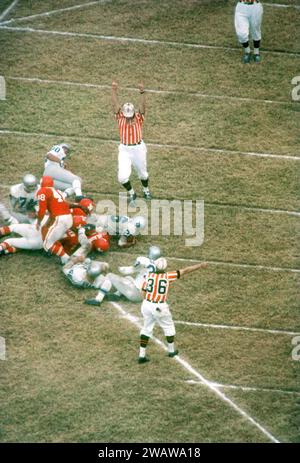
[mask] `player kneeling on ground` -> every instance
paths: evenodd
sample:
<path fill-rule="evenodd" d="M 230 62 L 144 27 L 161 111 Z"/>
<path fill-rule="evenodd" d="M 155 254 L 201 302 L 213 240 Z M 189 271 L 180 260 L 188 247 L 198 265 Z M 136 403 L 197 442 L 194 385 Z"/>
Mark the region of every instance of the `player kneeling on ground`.
<path fill-rule="evenodd" d="M 140 333 L 140 347 L 138 363 L 147 363 L 149 359 L 146 355 L 146 350 L 149 339 L 152 335 L 155 324 L 158 323 L 163 330 L 166 337 L 168 349 L 168 356 L 173 357 L 178 354 L 178 350 L 175 350 L 174 341 L 176 332 L 174 324 L 167 300 L 170 284 L 179 278 L 198 269 L 207 267 L 207 263 L 198 264 L 176 271 L 166 272 L 167 266 L 167 262 L 165 258 L 161 258 L 156 261 L 156 271 L 147 274 L 142 287 L 144 300 L 141 307 L 141 311 L 144 321 L 142 329 Z"/>

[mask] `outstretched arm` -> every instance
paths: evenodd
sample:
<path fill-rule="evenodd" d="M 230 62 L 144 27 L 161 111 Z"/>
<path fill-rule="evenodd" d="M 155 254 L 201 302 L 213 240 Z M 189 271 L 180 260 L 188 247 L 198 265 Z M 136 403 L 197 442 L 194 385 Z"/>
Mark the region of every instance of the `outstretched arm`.
<path fill-rule="evenodd" d="M 113 81 L 112 84 L 112 101 L 113 111 L 115 114 L 119 112 L 120 108 L 120 104 L 119 104 L 117 92 L 118 86 L 117 82 Z"/>
<path fill-rule="evenodd" d="M 139 110 L 141 114 L 145 115 L 146 107 L 145 91 L 144 87 L 144 83 L 142 82 L 138 84 L 138 88 L 140 92 L 140 106 Z"/>
<path fill-rule="evenodd" d="M 207 268 L 208 266 L 209 265 L 205 262 L 198 264 L 192 266 L 186 267 L 180 270 L 179 269 L 180 275 L 181 277 L 187 274 L 195 271 L 201 268 Z"/>

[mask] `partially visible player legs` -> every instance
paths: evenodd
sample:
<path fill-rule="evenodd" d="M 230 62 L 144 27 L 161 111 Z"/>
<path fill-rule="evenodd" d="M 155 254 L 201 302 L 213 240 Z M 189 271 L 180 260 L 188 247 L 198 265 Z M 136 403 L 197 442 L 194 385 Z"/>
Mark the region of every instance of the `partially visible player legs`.
<path fill-rule="evenodd" d="M 18 220 L 14 217 L 12 215 L 9 211 L 7 207 L 1 201 L 0 203 L 0 216 L 4 221 L 5 223 L 10 224 L 18 223 Z"/>
<path fill-rule="evenodd" d="M 148 200 L 152 199 L 152 196 L 149 189 L 149 175 L 147 169 L 147 150 L 146 146 L 144 142 L 140 142 L 142 143 L 136 147 L 136 152 L 133 158 L 132 162 L 136 170 L 143 187 L 144 198 Z"/>
<path fill-rule="evenodd" d="M 130 301 L 135 303 L 137 302 L 141 302 L 142 298 L 140 292 L 136 286 L 135 287 L 134 279 L 131 277 L 122 277 L 118 275 L 112 273 L 108 273 L 107 277 L 111 282 L 113 286 L 120 294 L 124 296 Z"/>
<path fill-rule="evenodd" d="M 130 179 L 132 168 L 132 163 L 131 159 L 130 154 L 124 145 L 119 145 L 118 164 L 118 180 L 126 190 L 129 194 L 129 200 L 132 206 L 135 206 L 134 202 L 136 198 L 136 194 L 131 184 Z"/>
<path fill-rule="evenodd" d="M 43 248 L 43 244 L 40 232 L 36 230 L 35 225 L 25 224 L 13 224 L 15 225 L 5 226 L 0 228 L 0 237 L 7 235 L 11 233 L 16 233 L 22 236 L 21 237 L 15 238 L 7 238 L 4 242 L 0 243 L 0 254 L 8 254 L 13 253 L 17 251 L 17 249 L 34 250 L 39 250 Z"/>
<path fill-rule="evenodd" d="M 86 299 L 85 302 L 86 304 L 96 306 L 100 306 L 103 300 L 108 294 L 111 289 L 112 285 L 110 281 L 107 277 L 103 275 L 99 275 L 95 280 L 94 283 L 95 288 L 99 288 L 99 291 L 94 299 Z"/>
<path fill-rule="evenodd" d="M 63 168 L 58 165 L 56 166 L 51 165 L 46 167 L 43 175 L 51 176 L 54 181 L 54 187 L 63 191 L 68 190 L 68 194 L 70 194 L 70 188 L 72 188 L 77 200 L 82 199 L 81 178 L 75 175 L 71 172 Z"/>
<path fill-rule="evenodd" d="M 69 258 L 68 254 L 64 250 L 64 249 L 59 240 L 63 238 L 67 230 L 72 227 L 72 215 L 63 215 L 55 218 L 54 222 L 48 229 L 45 234 L 43 246 L 46 251 L 52 254 L 56 255 L 60 257 L 63 264 L 67 262 Z"/>
<path fill-rule="evenodd" d="M 249 18 L 248 13 L 249 15 L 248 5 L 239 2 L 236 6 L 235 13 L 234 21 L 236 34 L 239 41 L 243 47 L 244 51 L 243 62 L 244 64 L 250 63 L 250 56 L 249 35 L 249 31 L 250 25 Z"/>
<path fill-rule="evenodd" d="M 261 27 L 263 14 L 263 6 L 259 3 L 254 5 L 253 4 L 254 8 L 252 11 L 252 13 L 250 21 L 250 29 L 253 41 L 254 47 L 254 57 L 253 55 L 254 62 L 258 63 L 261 61 L 260 54 L 261 31 Z"/>

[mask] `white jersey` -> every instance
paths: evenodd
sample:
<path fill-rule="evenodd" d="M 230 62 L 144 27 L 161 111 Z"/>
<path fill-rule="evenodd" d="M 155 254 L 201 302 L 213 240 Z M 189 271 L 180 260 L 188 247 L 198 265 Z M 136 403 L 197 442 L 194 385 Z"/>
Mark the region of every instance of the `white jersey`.
<path fill-rule="evenodd" d="M 47 154 L 52 154 L 52 155 L 57 157 L 60 161 L 60 166 L 63 167 L 64 167 L 64 160 L 66 157 L 66 156 L 65 152 L 61 145 L 54 145 Z M 47 167 L 54 164 L 54 165 L 57 164 L 57 163 L 46 158 L 45 163 L 45 167 Z"/>
<path fill-rule="evenodd" d="M 135 275 L 134 279 L 134 283 L 136 287 L 140 290 L 142 287 L 145 278 L 148 273 L 156 271 L 156 267 L 154 261 L 149 259 L 148 257 L 141 256 L 136 259 L 136 260 L 134 265 L 130 267 L 119 267 L 120 272 L 126 275 Z"/>
<path fill-rule="evenodd" d="M 11 203 L 13 210 L 23 213 L 27 213 L 27 208 L 31 203 L 37 210 L 38 203 L 35 197 L 35 194 L 39 187 L 37 187 L 35 191 L 29 192 L 26 191 L 24 187 L 23 183 L 19 184 L 18 184 L 11 186 L 10 191 L 10 197 Z"/>
<path fill-rule="evenodd" d="M 102 215 L 95 215 L 96 225 L 96 232 L 107 232 L 109 235 L 114 236 L 116 235 L 128 237 L 131 236 L 136 236 L 141 232 L 135 225 L 132 219 L 126 216 Z"/>
<path fill-rule="evenodd" d="M 74 264 L 71 268 L 62 268 L 63 272 L 74 286 L 84 288 L 98 288 L 99 286 L 99 276 L 92 282 L 89 281 L 88 274 L 88 269 L 90 264 L 90 260 L 88 258 L 85 262 L 81 263 Z M 104 265 L 103 270 L 104 272 Z"/>

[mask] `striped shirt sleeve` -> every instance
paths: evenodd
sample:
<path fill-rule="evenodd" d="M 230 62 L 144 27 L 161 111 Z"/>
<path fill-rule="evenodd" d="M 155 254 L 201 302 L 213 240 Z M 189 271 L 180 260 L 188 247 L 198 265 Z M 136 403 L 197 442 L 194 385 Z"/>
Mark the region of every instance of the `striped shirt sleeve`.
<path fill-rule="evenodd" d="M 167 272 L 166 276 L 168 280 L 169 281 L 173 281 L 177 280 L 180 276 L 180 272 L 178 271 L 174 271 L 170 272 Z"/>

